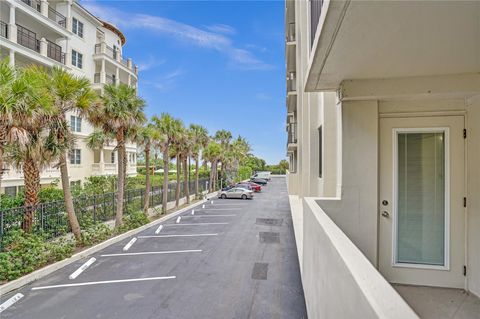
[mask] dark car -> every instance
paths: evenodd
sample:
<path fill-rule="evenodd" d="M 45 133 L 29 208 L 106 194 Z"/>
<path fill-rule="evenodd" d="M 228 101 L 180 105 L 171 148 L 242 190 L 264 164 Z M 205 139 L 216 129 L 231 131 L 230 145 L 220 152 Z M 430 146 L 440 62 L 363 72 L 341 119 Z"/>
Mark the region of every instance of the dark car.
<path fill-rule="evenodd" d="M 260 185 L 267 185 L 267 180 L 260 178 L 251 178 L 250 181 Z"/>

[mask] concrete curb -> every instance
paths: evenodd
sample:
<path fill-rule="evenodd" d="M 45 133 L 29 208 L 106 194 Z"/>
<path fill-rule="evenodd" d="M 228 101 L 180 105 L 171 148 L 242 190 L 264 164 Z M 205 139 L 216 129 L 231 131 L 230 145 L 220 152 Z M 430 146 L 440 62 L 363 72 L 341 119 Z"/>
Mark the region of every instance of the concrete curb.
<path fill-rule="evenodd" d="M 113 244 L 123 240 L 144 230 L 161 223 L 195 207 L 199 205 L 207 202 L 210 197 L 215 196 L 216 192 L 206 194 L 206 198 L 172 213 L 158 219 L 140 227 L 114 237 L 82 251 L 66 259 L 47 266 L 0 286 L 0 296 L 4 295 L 12 291 L 20 288 L 32 282 L 42 278 L 56 271 L 81 259 L 97 252 Z"/>

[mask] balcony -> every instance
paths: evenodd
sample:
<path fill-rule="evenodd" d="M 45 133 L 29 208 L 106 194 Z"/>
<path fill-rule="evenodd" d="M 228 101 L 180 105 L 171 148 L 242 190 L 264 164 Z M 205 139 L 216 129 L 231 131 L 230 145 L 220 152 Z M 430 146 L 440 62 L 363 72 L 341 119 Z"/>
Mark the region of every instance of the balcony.
<path fill-rule="evenodd" d="M 55 60 L 60 63 L 65 64 L 65 53 L 62 52 L 62 48 L 58 45 L 48 40 L 47 41 L 47 56 L 50 58 Z"/>
<path fill-rule="evenodd" d="M 324 0 L 310 0 L 310 15 L 311 27 L 310 38 L 311 36 L 310 46 L 312 46 L 314 41 L 319 22 L 322 10 L 322 8 Z"/>
<path fill-rule="evenodd" d="M 137 75 L 137 69 L 138 69 L 136 65 L 132 63 L 131 59 L 126 59 L 121 55 L 119 50 L 111 47 L 109 46 L 104 42 L 100 43 L 95 44 L 94 53 L 96 55 L 104 54 L 106 56 L 110 59 L 115 61 L 116 62 L 120 65 L 132 71 Z"/>
<path fill-rule="evenodd" d="M 46 1 L 44 5 L 49 6 L 42 10 L 42 2 L 37 0 L 21 0 L 21 1 L 41 14 L 46 16 L 46 17 L 62 27 L 62 28 L 66 29 L 66 17 L 57 11 L 51 6 L 46 3 Z M 45 13 L 41 13 L 44 11 L 45 10 Z"/>
<path fill-rule="evenodd" d="M 40 51 L 40 40 L 36 38 L 36 33 L 22 26 L 18 25 L 17 26 L 17 43 L 27 48 L 35 51 L 39 53 Z"/>
<path fill-rule="evenodd" d="M 101 73 L 95 73 L 94 76 L 94 83 L 101 84 L 110 84 L 115 85 L 117 82 L 115 75 L 111 75 L 107 74 L 105 76 L 105 82 L 103 83 L 101 79 Z"/>
<path fill-rule="evenodd" d="M 6 22 L 0 21 L 0 37 L 8 38 L 8 24 L 4 23 Z"/>
<path fill-rule="evenodd" d="M 21 0 L 21 1 L 34 9 L 39 12 L 41 12 L 41 2 L 37 0 Z"/>
<path fill-rule="evenodd" d="M 287 132 L 288 136 L 287 141 L 287 150 L 290 151 L 297 149 L 297 122 L 287 123 Z"/>
<path fill-rule="evenodd" d="M 287 45 L 290 44 L 295 44 L 296 38 L 295 22 L 291 22 L 287 24 L 286 35 L 286 39 Z"/>
<path fill-rule="evenodd" d="M 296 81 L 296 77 L 295 73 L 291 73 L 289 77 L 287 79 L 287 94 L 296 94 L 296 88 L 297 86 Z"/>

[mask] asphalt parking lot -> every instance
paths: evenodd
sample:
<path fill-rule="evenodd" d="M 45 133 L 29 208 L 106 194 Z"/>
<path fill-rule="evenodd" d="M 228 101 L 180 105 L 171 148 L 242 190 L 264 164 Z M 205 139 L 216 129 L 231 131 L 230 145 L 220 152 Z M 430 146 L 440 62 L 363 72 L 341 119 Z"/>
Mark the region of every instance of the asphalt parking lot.
<path fill-rule="evenodd" d="M 18 293 L 25 295 L 0 314 L 0 318 L 42 319 L 77 318 L 149 318 L 176 319 L 209 318 L 289 318 L 307 318 L 285 179 L 276 177 L 260 193 L 256 193 L 253 200 L 228 199 L 224 200 L 213 198 L 213 203 L 207 202 L 204 208 L 200 205 L 182 214 L 179 221 L 176 216 L 164 222 L 159 232 L 157 225 L 135 235 L 136 239 L 128 250 L 124 250 L 133 237 L 112 245 L 89 257 L 65 267 L 44 278 L 0 298 L 1 304 Z M 74 279 L 68 278 L 92 257 L 97 259 Z"/>

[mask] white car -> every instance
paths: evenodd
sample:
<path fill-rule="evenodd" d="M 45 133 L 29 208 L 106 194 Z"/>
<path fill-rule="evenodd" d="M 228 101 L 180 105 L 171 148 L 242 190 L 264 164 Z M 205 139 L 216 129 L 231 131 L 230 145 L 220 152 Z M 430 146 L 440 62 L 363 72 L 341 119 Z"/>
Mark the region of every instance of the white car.
<path fill-rule="evenodd" d="M 271 172 L 263 171 L 265 172 L 258 172 L 251 176 L 251 179 L 258 178 L 264 179 L 268 181 L 271 179 Z"/>
<path fill-rule="evenodd" d="M 218 198 L 225 199 L 229 198 L 246 199 L 252 199 L 253 197 L 253 192 L 254 191 L 239 187 L 235 187 L 227 190 L 222 190 L 218 192 Z"/>

